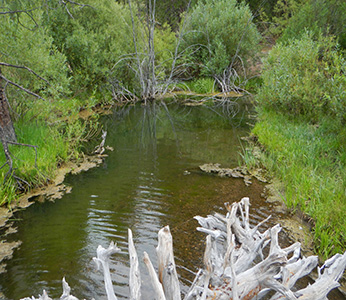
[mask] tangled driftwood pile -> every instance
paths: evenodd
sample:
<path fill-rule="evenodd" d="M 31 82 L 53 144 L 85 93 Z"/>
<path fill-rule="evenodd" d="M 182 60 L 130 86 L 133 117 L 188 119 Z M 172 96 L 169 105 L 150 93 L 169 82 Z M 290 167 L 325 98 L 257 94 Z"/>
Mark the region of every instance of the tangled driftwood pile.
<path fill-rule="evenodd" d="M 318 256 L 302 257 L 300 250 L 300 244 L 296 243 L 286 248 L 280 248 L 278 241 L 278 237 L 281 227 L 277 225 L 261 233 L 258 229 L 267 219 L 252 227 L 249 220 L 249 198 L 243 198 L 240 202 L 231 204 L 225 203 L 228 212 L 226 216 L 217 213 L 206 217 L 195 216 L 201 226 L 196 229 L 207 234 L 204 258 L 204 268 L 199 270 L 188 292 L 182 298 L 186 300 L 195 299 L 203 300 L 250 299 L 269 299 L 273 300 L 284 299 L 298 299 L 325 300 L 330 290 L 339 286 L 338 281 L 346 268 L 346 251 L 343 255 L 338 254 L 327 260 L 322 267 L 318 268 Z M 159 231 L 157 252 L 158 260 L 158 274 L 155 270 L 147 254 L 144 252 L 144 261 L 147 267 L 155 294 L 152 299 L 165 300 L 182 300 L 174 259 L 172 238 L 168 225 Z M 128 245 L 130 260 L 130 274 L 129 278 L 130 300 L 141 300 L 141 283 L 138 258 L 133 242 L 131 229 L 129 230 Z M 112 242 L 107 249 L 99 246 L 97 250 L 97 258 L 93 259 L 103 269 L 105 284 L 108 300 L 117 300 L 112 284 L 109 266 L 109 256 L 121 250 Z M 298 280 L 312 272 L 317 267 L 318 276 L 314 283 L 301 289 L 294 288 Z M 70 294 L 70 288 L 63 278 L 63 294 L 60 299 L 79 300 Z M 43 300 L 50 299 L 45 291 L 38 299 Z M 34 296 L 23 300 L 35 300 Z"/>

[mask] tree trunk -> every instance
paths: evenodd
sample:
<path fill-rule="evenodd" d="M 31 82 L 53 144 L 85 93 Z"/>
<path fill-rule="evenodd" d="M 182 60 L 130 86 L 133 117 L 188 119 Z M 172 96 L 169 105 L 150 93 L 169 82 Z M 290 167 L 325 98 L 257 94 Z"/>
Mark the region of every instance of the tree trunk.
<path fill-rule="evenodd" d="M 4 90 L 3 81 L 4 80 L 0 77 L 0 138 L 2 143 L 4 147 L 4 149 L 7 148 L 7 142 L 17 142 L 17 140 L 10 114 L 9 106 L 7 102 Z M 0 70 L 0 74 L 1 76 L 1 68 Z M 5 146 L 6 143 L 6 148 Z"/>

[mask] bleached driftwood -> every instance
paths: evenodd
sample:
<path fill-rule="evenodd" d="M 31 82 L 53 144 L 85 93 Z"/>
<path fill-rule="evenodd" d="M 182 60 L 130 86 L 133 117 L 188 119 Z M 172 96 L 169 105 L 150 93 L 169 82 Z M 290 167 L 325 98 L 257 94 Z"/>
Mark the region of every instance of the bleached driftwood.
<path fill-rule="evenodd" d="M 279 225 L 274 226 L 261 233 L 258 228 L 270 218 L 268 218 L 254 226 L 250 225 L 249 209 L 250 205 L 248 198 L 243 198 L 240 202 L 231 204 L 225 203 L 228 212 L 226 216 L 217 213 L 206 217 L 195 217 L 201 226 L 196 229 L 207 234 L 204 258 L 204 268 L 199 270 L 189 290 L 185 295 L 184 300 L 219 300 L 262 299 L 269 296 L 271 300 L 296 300 L 325 300 L 330 290 L 339 286 L 338 282 L 346 267 L 346 251 L 343 255 L 337 254 L 325 262 L 321 268 L 317 268 L 318 277 L 314 283 L 304 288 L 297 290 L 295 285 L 299 279 L 309 274 L 318 266 L 318 256 L 302 257 L 300 250 L 300 244 L 296 243 L 286 248 L 281 248 L 278 241 L 278 235 L 281 230 Z M 147 253 L 144 252 L 144 262 L 147 267 L 155 294 L 154 299 L 163 300 L 181 300 L 181 294 L 174 259 L 172 238 L 168 225 L 159 231 L 157 252 L 158 260 L 158 274 L 153 266 Z M 129 281 L 130 300 L 141 300 L 140 288 L 141 284 L 137 253 L 134 246 L 131 229 L 129 232 L 130 277 Z M 107 250 L 100 245 L 97 250 L 97 258 L 94 258 L 98 265 L 103 267 L 105 284 L 108 300 L 116 300 L 110 276 L 109 265 L 109 257 L 120 250 L 112 242 Z M 63 294 L 60 300 L 79 300 L 70 294 L 70 288 L 63 278 Z M 45 290 L 37 300 L 50 300 Z M 23 300 L 36 300 L 34 297 Z"/>
<path fill-rule="evenodd" d="M 158 261 L 158 269 L 159 279 L 163 286 L 164 292 L 167 300 L 181 300 L 181 296 L 179 282 L 174 259 L 173 250 L 173 240 L 168 225 L 159 231 L 158 236 L 158 245 L 156 249 L 157 253 Z"/>
<path fill-rule="evenodd" d="M 102 155 L 104 153 L 105 149 L 105 147 L 104 147 L 107 135 L 107 131 L 102 131 L 102 134 L 101 139 L 102 137 L 101 143 L 97 146 L 95 147 L 94 154 L 97 154 Z"/>
<path fill-rule="evenodd" d="M 106 249 L 99 245 L 97 249 L 97 257 L 92 258 L 96 263 L 99 269 L 100 269 L 101 265 L 103 270 L 104 276 L 105 288 L 107 295 L 107 299 L 110 300 L 117 300 L 117 298 L 115 295 L 114 291 L 110 274 L 109 261 L 111 255 L 115 253 L 120 252 L 120 250 L 116 245 L 114 242 L 111 242 L 108 248 Z"/>
<path fill-rule="evenodd" d="M 145 251 L 144 253 L 144 262 L 147 267 L 152 283 L 152 285 L 156 294 L 156 295 L 155 299 L 160 300 L 166 300 L 166 298 L 164 292 L 163 287 L 159 280 L 155 270 L 153 266 L 147 253 Z"/>
<path fill-rule="evenodd" d="M 140 289 L 141 285 L 141 279 L 140 275 L 138 258 L 136 250 L 134 246 L 133 240 L 132 233 L 131 229 L 128 229 L 128 248 L 130 260 L 130 274 L 129 278 L 130 294 L 130 300 L 137 300 L 141 299 L 141 293 Z"/>

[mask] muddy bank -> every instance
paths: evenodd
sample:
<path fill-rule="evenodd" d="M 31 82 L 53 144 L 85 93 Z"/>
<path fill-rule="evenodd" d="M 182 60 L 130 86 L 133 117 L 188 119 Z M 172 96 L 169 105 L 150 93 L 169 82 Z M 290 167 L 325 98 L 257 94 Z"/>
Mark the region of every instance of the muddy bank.
<path fill-rule="evenodd" d="M 5 272 L 5 260 L 11 259 L 14 250 L 21 245 L 21 241 L 14 241 L 8 242 L 7 237 L 12 233 L 16 232 L 16 229 L 13 225 L 14 221 L 13 216 L 15 212 L 26 208 L 38 201 L 54 201 L 61 198 L 66 193 L 71 192 L 72 187 L 67 186 L 63 183 L 67 174 L 77 174 L 83 171 L 86 171 L 101 164 L 104 156 L 100 155 L 95 156 L 84 156 L 83 161 L 78 163 L 72 162 L 64 163 L 57 171 L 56 177 L 46 186 L 32 189 L 31 191 L 21 196 L 8 207 L 0 207 L 0 230 L 1 234 L 0 249 L 0 273 Z"/>

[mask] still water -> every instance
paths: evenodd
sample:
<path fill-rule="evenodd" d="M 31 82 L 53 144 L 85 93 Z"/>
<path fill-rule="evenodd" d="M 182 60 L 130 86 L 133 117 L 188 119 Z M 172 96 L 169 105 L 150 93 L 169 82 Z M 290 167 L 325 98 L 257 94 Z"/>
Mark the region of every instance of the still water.
<path fill-rule="evenodd" d="M 156 104 L 148 107 L 132 106 L 115 110 L 113 114 L 104 117 L 101 121 L 108 134 L 106 144 L 114 148 L 114 152 L 110 151 L 101 166 L 78 175 L 68 176 L 65 183 L 72 187 L 72 192 L 56 202 L 36 203 L 23 212 L 16 213 L 18 231 L 10 238 L 23 241 L 20 249 L 15 251 L 13 259 L 7 263 L 7 272 L 0 276 L 0 289 L 7 299 L 19 299 L 26 296 L 38 296 L 45 288 L 52 298 L 59 298 L 62 292 L 61 280 L 64 275 L 72 288 L 72 293 L 80 299 L 105 299 L 102 274 L 96 270 L 92 257 L 96 256 L 96 248 L 100 244 L 106 247 L 114 240 L 122 251 L 114 256 L 110 266 L 116 294 L 119 299 L 126 299 L 129 293 L 127 285 L 128 281 L 129 261 L 127 251 L 127 228 L 132 228 L 135 244 L 140 260 L 143 285 L 143 299 L 151 299 L 151 288 L 146 270 L 142 261 L 143 251 L 147 252 L 156 266 L 157 231 L 165 225 L 169 225 L 173 236 L 176 261 L 183 292 L 186 291 L 194 272 L 202 265 L 202 255 L 204 248 L 204 235 L 195 231 L 197 223 L 192 217 L 198 214 L 204 216 L 214 211 L 224 212 L 223 203 L 237 201 L 249 195 L 252 205 L 252 217 L 259 221 L 271 214 L 271 209 L 260 196 L 264 187 L 256 181 L 248 188 L 241 179 L 229 179 L 203 174 L 197 167 L 205 163 L 220 163 L 226 167 L 233 167 L 238 164 L 241 147 L 240 137 L 249 133 L 247 111 L 243 109 L 232 119 L 228 118 L 229 110 L 215 107 L 184 107 L 173 105 L 164 106 Z M 89 144 L 87 148 L 91 149 L 95 145 Z"/>

